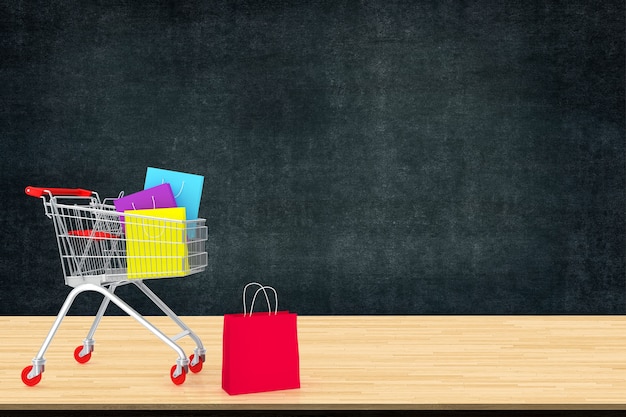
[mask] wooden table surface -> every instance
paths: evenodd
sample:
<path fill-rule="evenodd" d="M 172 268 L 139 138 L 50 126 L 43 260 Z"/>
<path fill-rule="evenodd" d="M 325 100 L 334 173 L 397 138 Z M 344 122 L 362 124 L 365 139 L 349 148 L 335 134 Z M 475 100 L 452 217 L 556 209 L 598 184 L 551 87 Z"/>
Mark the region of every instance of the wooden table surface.
<path fill-rule="evenodd" d="M 74 348 L 82 343 L 92 318 L 71 316 L 64 320 L 45 357 L 47 361 L 41 382 L 34 387 L 25 387 L 20 378 L 21 371 L 37 353 L 55 317 L 26 317 L 0 316 L 0 409 L 220 409 L 425 409 L 429 410 L 478 409 L 626 409 L 626 316 L 298 316 L 301 381 L 301 389 L 231 396 L 221 390 L 222 317 L 186 317 L 182 318 L 202 339 L 207 351 L 204 369 L 198 374 L 189 374 L 184 385 L 176 386 L 170 381 L 169 370 L 177 357 L 176 353 L 128 316 L 105 316 L 95 336 L 96 348 L 90 361 L 82 366 L 73 359 Z M 178 334 L 179 328 L 166 317 L 146 317 L 168 335 Z M 190 355 L 194 346 L 188 337 L 178 342 Z"/>

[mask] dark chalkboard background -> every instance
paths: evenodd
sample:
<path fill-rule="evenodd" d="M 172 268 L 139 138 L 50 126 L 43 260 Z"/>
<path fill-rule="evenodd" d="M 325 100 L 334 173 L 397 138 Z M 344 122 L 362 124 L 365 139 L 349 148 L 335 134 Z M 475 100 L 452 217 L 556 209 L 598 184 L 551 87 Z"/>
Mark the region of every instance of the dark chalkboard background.
<path fill-rule="evenodd" d="M 84 187 L 109 196 L 141 190 L 148 165 L 205 175 L 201 215 L 208 221 L 210 262 L 206 272 L 184 279 L 150 280 L 151 287 L 181 315 L 217 315 L 239 311 L 242 285 L 255 279 L 278 288 L 282 307 L 306 314 L 626 314 L 625 241 L 625 72 L 624 1 L 170 1 L 1 1 L 0 6 L 0 143 L 2 245 L 0 315 L 55 315 L 69 289 L 64 286 L 51 222 L 43 214 L 41 202 L 23 195 L 25 185 Z M 133 288 L 125 287 L 118 292 L 143 314 L 157 313 Z M 71 314 L 95 314 L 99 297 L 89 294 L 80 297 Z"/>

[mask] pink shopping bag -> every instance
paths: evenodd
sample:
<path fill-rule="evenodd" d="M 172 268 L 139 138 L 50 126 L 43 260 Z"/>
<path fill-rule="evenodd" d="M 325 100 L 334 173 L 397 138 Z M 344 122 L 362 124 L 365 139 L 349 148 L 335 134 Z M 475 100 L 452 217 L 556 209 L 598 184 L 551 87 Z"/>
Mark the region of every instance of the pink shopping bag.
<path fill-rule="evenodd" d="M 231 395 L 300 388 L 299 356 L 297 332 L 297 313 L 277 310 L 277 296 L 275 310 L 269 312 L 245 313 L 245 290 L 244 288 L 244 314 L 224 314 L 223 341 L 222 388 Z M 260 291 L 273 288 L 262 285 L 255 295 Z"/>

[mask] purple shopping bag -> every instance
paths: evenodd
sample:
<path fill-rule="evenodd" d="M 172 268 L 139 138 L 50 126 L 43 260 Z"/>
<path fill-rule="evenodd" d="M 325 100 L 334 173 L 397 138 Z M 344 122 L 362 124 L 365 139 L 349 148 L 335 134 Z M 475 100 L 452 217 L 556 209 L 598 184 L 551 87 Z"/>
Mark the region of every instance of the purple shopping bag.
<path fill-rule="evenodd" d="M 177 207 L 176 201 L 169 183 L 164 183 L 114 200 L 114 205 L 117 211 L 122 213 L 127 210 L 137 210 L 163 208 L 173 208 Z M 122 230 L 125 231 L 124 218 L 120 215 L 120 221 L 122 226 Z"/>

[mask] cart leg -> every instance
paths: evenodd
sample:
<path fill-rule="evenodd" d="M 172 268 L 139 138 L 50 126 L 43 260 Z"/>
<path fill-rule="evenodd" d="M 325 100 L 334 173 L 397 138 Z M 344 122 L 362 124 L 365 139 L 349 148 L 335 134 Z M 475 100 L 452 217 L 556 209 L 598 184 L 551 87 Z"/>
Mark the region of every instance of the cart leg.
<path fill-rule="evenodd" d="M 94 284 L 85 284 L 85 286 L 89 286 L 89 290 L 99 292 L 112 301 L 125 312 L 136 320 L 150 331 L 170 347 L 178 354 L 181 366 L 186 367 L 188 364 L 184 351 L 175 343 L 163 333 L 149 322 L 141 315 L 118 297 L 105 289 Z"/>
<path fill-rule="evenodd" d="M 28 375 L 28 378 L 31 379 L 42 373 L 45 369 L 45 365 L 46 361 L 44 356 L 63 319 L 67 313 L 77 295 L 82 292 L 88 290 L 85 286 L 90 284 L 84 284 L 76 287 L 69 293 L 54 322 L 36 357 L 32 361 L 33 365 L 32 369 Z"/>
<path fill-rule="evenodd" d="M 110 302 L 110 298 L 104 297 L 87 336 L 83 341 L 83 348 L 79 354 L 80 357 L 90 354 L 94 349 L 95 341 L 93 337 L 100 322 Z M 108 291 L 113 294 L 118 285 L 116 284 L 110 284 Z"/>
<path fill-rule="evenodd" d="M 60 310 L 54 323 L 42 345 L 42 346 L 36 357 L 32 360 L 33 366 L 32 370 L 28 374 L 28 379 L 32 379 L 44 371 L 45 360 L 44 355 L 59 327 L 63 319 L 66 315 L 74 300 L 79 293 L 87 291 L 96 291 L 112 301 L 125 312 L 136 320 L 175 351 L 178 355 L 176 370 L 172 376 L 176 377 L 184 372 L 187 373 L 188 369 L 189 361 L 184 352 L 180 347 L 164 334 L 145 319 L 140 314 L 119 298 L 103 287 L 93 284 L 83 284 L 74 288 L 68 295 L 63 305 Z"/>
<path fill-rule="evenodd" d="M 185 331 L 173 340 L 176 340 L 187 335 L 193 340 L 196 345 L 191 363 L 191 365 L 196 365 L 199 361 L 205 362 L 206 351 L 200 339 L 165 303 L 140 280 L 134 281 L 133 282 L 147 297 L 169 317 Z"/>

